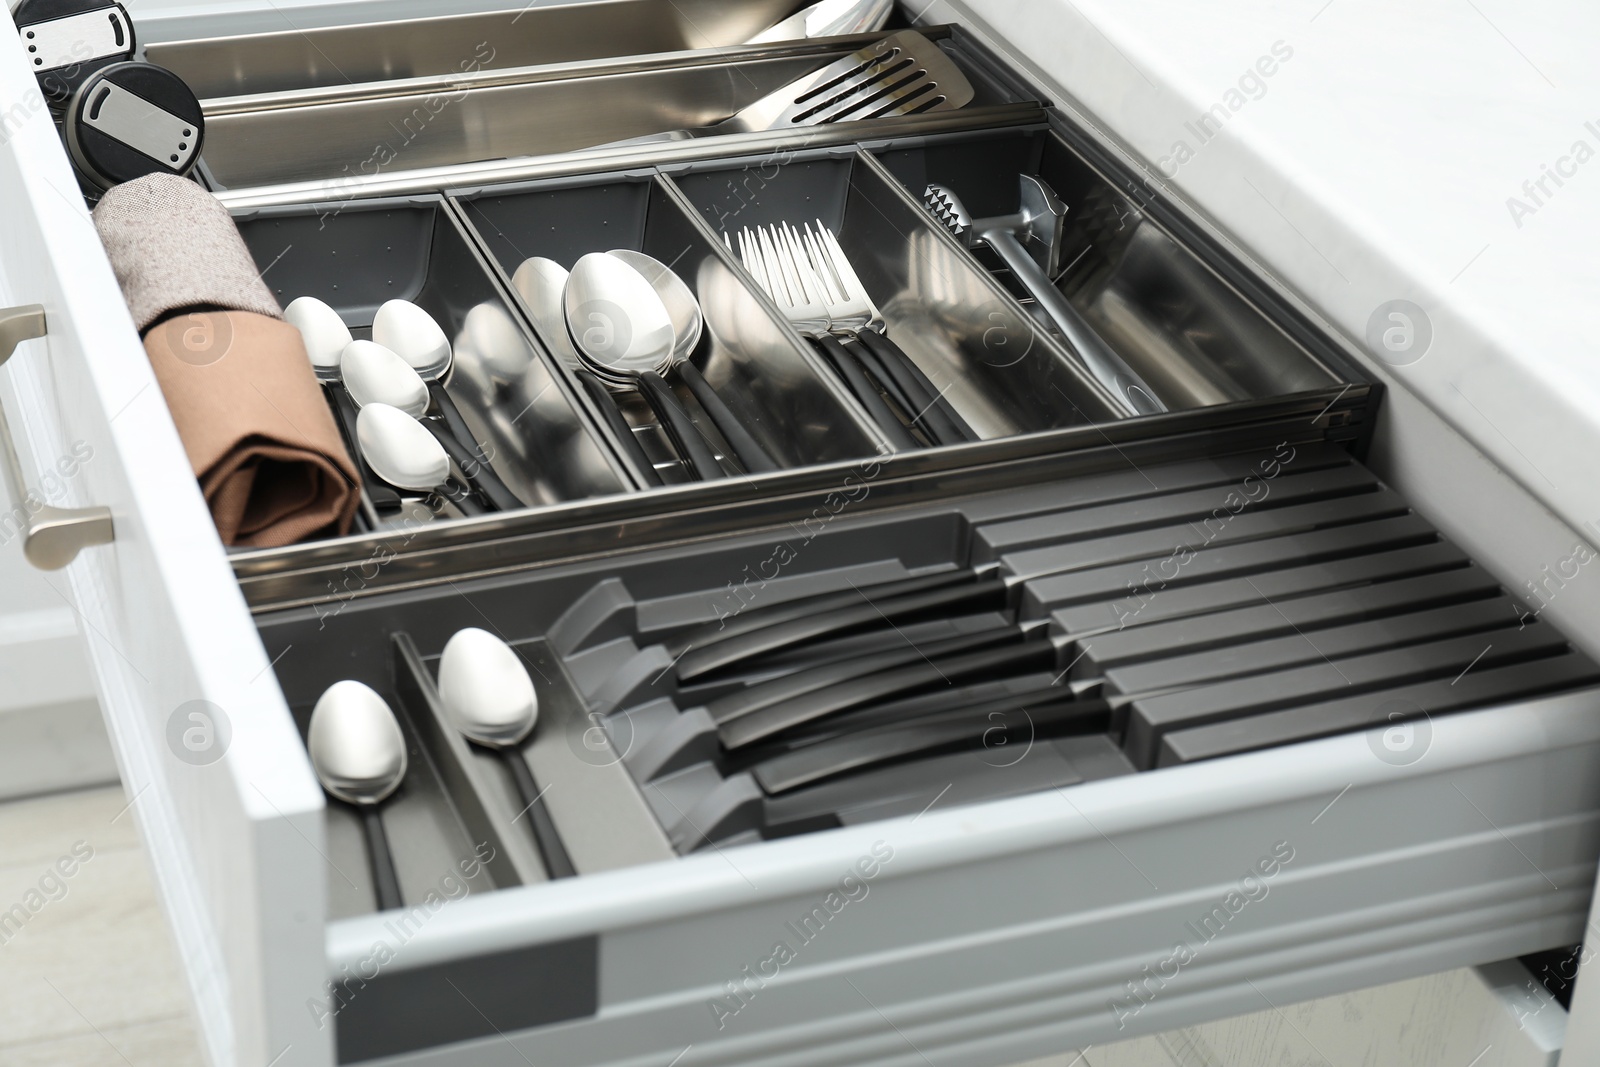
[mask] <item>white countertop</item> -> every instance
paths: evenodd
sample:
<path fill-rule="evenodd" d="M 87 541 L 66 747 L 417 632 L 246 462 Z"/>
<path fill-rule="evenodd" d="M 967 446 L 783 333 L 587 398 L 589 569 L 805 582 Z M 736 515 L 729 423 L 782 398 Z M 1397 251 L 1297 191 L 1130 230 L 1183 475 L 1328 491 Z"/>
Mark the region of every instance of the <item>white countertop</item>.
<path fill-rule="evenodd" d="M 1370 318 L 1390 300 L 1409 300 L 1424 310 L 1433 338 L 1420 359 L 1398 366 L 1366 360 L 1390 387 L 1412 391 L 1572 527 L 1600 521 L 1600 333 L 1594 325 L 1600 288 L 1600 111 L 1600 5 L 1546 0 L 966 0 L 965 5 L 1064 88 L 1076 106 L 1241 243 L 1347 337 L 1364 346 Z M 1203 141 L 1192 126 L 1217 103 L 1224 107 Z M 1572 173 L 1530 191 L 1523 187 L 1559 167 Z M 1248 77 L 1263 56 L 1272 75 Z"/>

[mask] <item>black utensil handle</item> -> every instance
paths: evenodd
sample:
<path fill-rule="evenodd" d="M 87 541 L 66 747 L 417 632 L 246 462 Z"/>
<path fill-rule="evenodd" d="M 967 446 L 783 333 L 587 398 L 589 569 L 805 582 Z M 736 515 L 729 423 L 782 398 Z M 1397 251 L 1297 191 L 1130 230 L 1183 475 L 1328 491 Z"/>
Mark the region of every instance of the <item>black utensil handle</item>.
<path fill-rule="evenodd" d="M 955 410 L 946 397 L 938 390 L 917 365 L 887 334 L 868 328 L 858 336 L 859 341 L 878 354 L 882 362 L 894 373 L 898 370 L 907 384 L 915 389 L 924 399 L 925 410 L 933 421 L 935 430 L 943 437 L 949 436 L 945 443 L 957 443 L 982 440 Z"/>
<path fill-rule="evenodd" d="M 663 484 L 660 475 L 639 443 L 633 430 L 624 417 L 606 386 L 591 372 L 584 368 L 577 368 L 572 372 L 588 393 L 611 431 L 648 484 L 658 486 Z"/>
<path fill-rule="evenodd" d="M 532 773 L 521 753 L 514 750 L 501 750 L 501 754 L 511 773 L 530 823 L 532 834 L 548 877 L 552 879 L 576 876 L 576 871 L 557 831 Z"/>
<path fill-rule="evenodd" d="M 681 682 L 778 650 L 867 627 L 887 626 L 907 617 L 938 611 L 948 612 L 957 607 L 987 600 L 999 607 L 1007 603 L 1008 587 L 1003 578 L 990 579 L 898 597 L 869 598 L 885 591 L 875 586 L 857 591 L 858 601 L 849 605 L 760 629 L 687 653 L 679 659 L 675 673 Z"/>
<path fill-rule="evenodd" d="M 909 578 L 901 578 L 843 590 L 819 594 L 745 610 L 690 629 L 677 638 L 666 643 L 674 658 L 688 651 L 705 648 L 773 625 L 860 603 L 862 590 L 875 597 L 900 595 L 971 582 L 977 575 L 965 568 Z"/>
<path fill-rule="evenodd" d="M 984 747 L 995 754 L 993 765 L 1006 766 L 1008 760 L 1025 758 L 1026 746 L 1043 737 L 1104 730 L 1111 716 L 1105 701 L 1074 701 L 1069 692 L 1059 689 L 1052 693 L 1024 694 L 1007 700 L 864 731 L 853 731 L 767 760 L 753 768 L 753 776 L 767 794 L 775 795 L 880 764 L 951 749 Z"/>
<path fill-rule="evenodd" d="M 427 382 L 432 405 L 443 418 L 451 433 L 455 435 L 460 444 L 471 452 L 476 453 L 478 449 L 478 444 L 457 406 L 440 381 L 436 379 Z"/>
<path fill-rule="evenodd" d="M 903 693 L 1005 669 L 1025 670 L 1055 663 L 1056 649 L 1051 641 L 1029 641 L 1019 645 L 1011 645 L 948 658 L 938 663 L 924 662 L 854 680 L 775 705 L 717 728 L 724 747 L 738 750 L 791 728 Z"/>
<path fill-rule="evenodd" d="M 386 911 L 402 908 L 404 904 L 388 838 L 377 805 L 365 805 L 361 809 L 378 911 Z"/>
<path fill-rule="evenodd" d="M 901 422 L 895 417 L 854 359 L 835 337 L 824 335 L 814 339 L 820 349 L 891 443 L 898 450 L 911 450 L 921 447 Z"/>
<path fill-rule="evenodd" d="M 329 382 L 325 387 L 337 417 L 350 454 L 356 464 L 369 498 L 377 511 L 398 510 L 401 505 L 401 498 L 398 492 L 378 478 L 367 463 L 360 448 L 357 432 L 358 407 L 341 382 Z"/>
<path fill-rule="evenodd" d="M 687 461 L 695 476 L 701 480 L 709 480 L 726 477 L 725 473 L 707 444 L 671 389 L 659 375 L 647 371 L 638 377 L 641 390 L 672 438 L 681 456 Z"/>
<path fill-rule="evenodd" d="M 715 723 L 720 725 L 789 699 L 855 678 L 862 677 L 925 659 L 934 661 L 939 657 L 1020 639 L 1017 627 L 1007 625 L 990 627 L 918 644 L 903 639 L 896 648 L 807 665 L 775 678 L 744 687 L 709 701 L 705 708 Z"/>
<path fill-rule="evenodd" d="M 912 424 L 922 429 L 926 435 L 928 430 L 920 413 L 925 405 L 917 402 L 917 396 L 906 392 L 900 380 L 888 371 L 874 352 L 856 342 L 845 342 L 845 348 L 867 374 L 901 409 Z M 930 435 L 929 440 L 935 444 L 940 443 Z"/>
<path fill-rule="evenodd" d="M 434 493 L 455 505 L 467 518 L 488 514 L 488 510 L 478 501 L 472 489 L 462 484 L 451 477 L 434 489 Z"/>
<path fill-rule="evenodd" d="M 693 363 L 685 362 L 679 368 L 680 376 L 734 452 L 740 463 L 748 473 L 767 473 L 782 469 L 766 450 L 754 439 Z"/>
<path fill-rule="evenodd" d="M 496 510 L 501 511 L 521 509 L 525 505 L 502 481 L 482 456 L 467 449 L 447 426 L 436 420 L 426 418 L 420 421 L 429 430 L 473 486 L 479 491 Z"/>

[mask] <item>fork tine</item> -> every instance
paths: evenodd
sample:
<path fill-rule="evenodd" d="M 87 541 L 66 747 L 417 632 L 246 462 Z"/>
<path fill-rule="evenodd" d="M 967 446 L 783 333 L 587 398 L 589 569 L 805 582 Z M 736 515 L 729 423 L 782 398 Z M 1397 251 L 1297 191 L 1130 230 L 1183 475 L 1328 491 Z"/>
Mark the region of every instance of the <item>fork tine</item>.
<path fill-rule="evenodd" d="M 783 250 L 783 238 L 781 232 L 770 226 L 763 229 L 763 237 L 773 261 L 783 273 L 786 284 L 790 285 L 793 306 L 809 304 L 812 300 L 799 264 Z"/>
<path fill-rule="evenodd" d="M 786 239 L 790 249 L 790 253 L 805 273 L 816 300 L 826 305 L 832 302 L 833 298 L 826 280 L 806 252 L 796 231 L 786 224 Z"/>
<path fill-rule="evenodd" d="M 764 235 L 759 228 L 753 228 L 750 233 L 751 257 L 760 270 L 770 295 L 775 302 L 785 309 L 793 305 L 794 299 L 790 288 L 778 265 L 769 254 L 765 246 Z"/>
<path fill-rule="evenodd" d="M 851 298 L 845 279 L 841 276 L 829 253 L 825 251 L 808 223 L 805 230 L 804 240 L 808 253 L 818 273 L 830 290 L 832 303 L 844 303 Z"/>
<path fill-rule="evenodd" d="M 865 298 L 865 289 L 848 258 L 843 251 L 835 235 L 818 220 L 817 224 L 822 242 L 827 250 L 829 259 L 840 276 L 842 284 L 852 298 Z"/>

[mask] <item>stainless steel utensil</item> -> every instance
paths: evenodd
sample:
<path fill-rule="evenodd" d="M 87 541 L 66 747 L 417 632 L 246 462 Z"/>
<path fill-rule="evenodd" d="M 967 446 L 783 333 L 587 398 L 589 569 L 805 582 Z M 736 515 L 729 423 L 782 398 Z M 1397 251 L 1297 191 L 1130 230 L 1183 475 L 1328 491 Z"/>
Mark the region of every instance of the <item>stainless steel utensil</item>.
<path fill-rule="evenodd" d="M 614 249 L 608 253 L 632 267 L 649 282 L 666 309 L 674 325 L 673 366 L 728 443 L 747 473 L 765 473 L 781 469 L 766 450 L 751 436 L 742 423 L 705 379 L 691 359 L 704 333 L 704 319 L 698 302 L 689 287 L 666 265 L 646 254 L 632 250 Z"/>
<path fill-rule="evenodd" d="M 750 38 L 746 43 L 752 45 L 829 36 L 838 36 L 871 32 L 881 28 L 894 10 L 894 0 L 820 0 Z"/>
<path fill-rule="evenodd" d="M 525 259 L 514 272 L 513 283 L 557 359 L 570 368 L 642 475 L 653 485 L 662 485 L 660 477 L 604 383 L 589 370 L 575 348 L 568 333 L 562 298 L 570 273 L 552 259 L 536 256 Z"/>
<path fill-rule="evenodd" d="M 650 283 L 628 264 L 605 253 L 590 253 L 580 258 L 570 273 L 562 298 L 568 331 L 581 358 L 598 377 L 621 384 L 633 384 L 647 400 L 698 479 L 706 480 L 726 476 L 718 461 L 661 375 L 672 367 L 676 333 L 670 316 Z"/>
<path fill-rule="evenodd" d="M 943 185 L 928 184 L 923 199 L 933 217 L 969 248 L 985 243 L 997 253 L 1055 324 L 1088 371 L 1137 415 L 1168 411 L 1153 390 L 1093 329 L 1055 285 L 1053 279 L 1059 270 L 1062 222 L 1068 210 L 1052 190 L 1035 176 L 1021 175 L 1020 209 L 1013 214 L 973 220 L 956 194 Z"/>
<path fill-rule="evenodd" d="M 312 712 L 306 741 L 312 765 L 325 790 L 336 798 L 356 806 L 361 811 L 379 911 L 387 911 L 404 905 L 389 843 L 377 808 L 400 786 L 408 767 L 406 743 L 391 709 L 379 694 L 359 681 L 345 680 L 330 686 L 318 700 Z"/>
<path fill-rule="evenodd" d="M 377 477 L 394 487 L 435 494 L 452 502 L 466 515 L 481 515 L 486 511 L 474 498 L 471 491 L 453 479 L 450 469 L 450 458 L 441 442 L 421 424 L 403 411 L 385 404 L 371 403 L 361 408 L 356 420 L 356 437 L 361 455 Z"/>
<path fill-rule="evenodd" d="M 979 436 L 954 409 L 942 390 L 937 389 L 920 368 L 888 335 L 886 321 L 857 274 L 832 231 L 817 220 L 815 232 L 808 229 L 808 248 L 831 292 L 837 295 L 829 303 L 830 315 L 836 323 L 849 327 L 862 320 L 854 335 L 876 355 L 886 371 L 932 424 L 931 433 L 944 444 L 981 440 Z"/>
<path fill-rule="evenodd" d="M 615 142 L 606 147 L 680 140 L 689 138 L 928 113 L 959 108 L 972 101 L 974 90 L 954 62 L 926 37 L 913 31 L 901 31 L 866 46 L 753 102 L 721 122 L 697 129 L 673 131 Z"/>
<path fill-rule="evenodd" d="M 377 342 L 356 340 L 347 346 L 341 360 L 341 368 L 349 395 L 361 408 L 376 403 L 387 404 L 415 418 L 434 437 L 472 485 L 498 510 L 515 510 L 525 506 L 476 452 L 469 451 L 447 427 L 425 416 L 430 397 L 429 386 L 405 360 Z"/>
<path fill-rule="evenodd" d="M 893 413 L 853 356 L 832 333 L 832 322 L 821 295 L 822 284 L 805 258 L 780 251 L 781 233 L 746 229 L 739 233 L 740 256 L 747 270 L 798 332 L 814 341 L 821 352 L 896 450 L 909 450 L 921 446 Z"/>
<path fill-rule="evenodd" d="M 355 434 L 355 425 L 358 407 L 342 383 L 342 353 L 353 337 L 340 315 L 328 304 L 315 297 L 299 296 L 284 308 L 284 319 L 299 330 L 310 362 L 332 408 L 346 446 L 357 465 L 361 481 L 360 516 L 373 531 L 380 528 L 379 509 L 391 512 L 400 506 L 399 496 L 390 488 L 380 484 L 361 454 Z"/>
<path fill-rule="evenodd" d="M 466 628 L 455 633 L 445 646 L 438 668 L 438 687 L 443 706 L 466 738 L 498 753 L 511 774 L 530 820 L 532 833 L 548 876 L 552 879 L 575 876 L 576 872 L 543 799 L 545 791 L 540 789 L 519 749 L 536 725 L 538 709 L 537 692 L 517 653 L 501 639 L 479 628 Z"/>

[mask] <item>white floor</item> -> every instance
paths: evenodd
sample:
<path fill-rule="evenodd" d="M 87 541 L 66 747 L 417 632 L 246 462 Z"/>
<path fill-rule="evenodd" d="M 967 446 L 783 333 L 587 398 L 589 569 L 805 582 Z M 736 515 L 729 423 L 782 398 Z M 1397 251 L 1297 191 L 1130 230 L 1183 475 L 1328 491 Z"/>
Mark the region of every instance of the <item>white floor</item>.
<path fill-rule="evenodd" d="M 120 786 L 0 803 L 0 1067 L 202 1067 L 174 949 L 154 895 L 148 863 Z M 1057 1055 L 1016 1067 L 1382 1067 L 1549 1067 L 1560 1042 L 1561 1009 L 1547 1000 L 1509 1011 L 1494 982 L 1515 987 L 1523 978 L 1485 978 L 1485 971 L 1459 970 L 1116 1044 Z"/>
<path fill-rule="evenodd" d="M 201 1062 L 172 943 L 155 900 L 147 859 L 120 787 L 112 787 L 0 804 L 0 1067 L 199 1067 Z M 18 931 L 14 904 L 31 913 Z"/>

